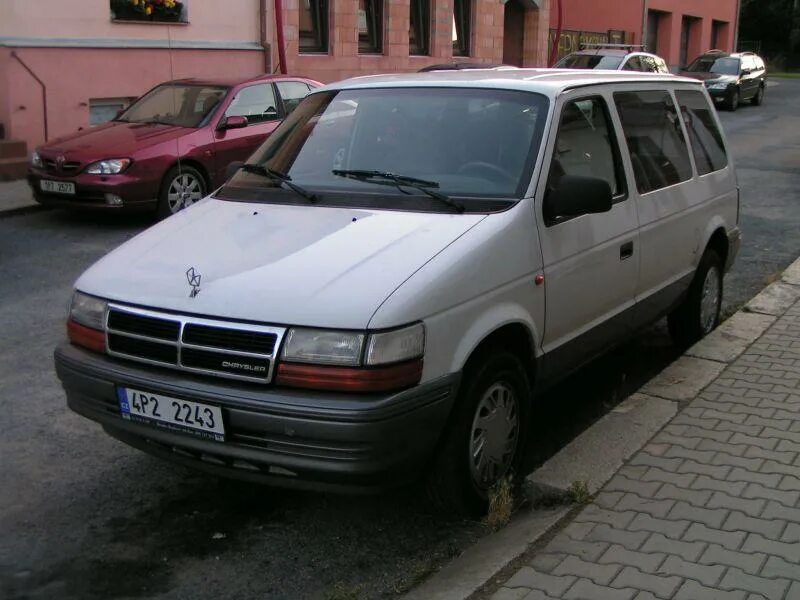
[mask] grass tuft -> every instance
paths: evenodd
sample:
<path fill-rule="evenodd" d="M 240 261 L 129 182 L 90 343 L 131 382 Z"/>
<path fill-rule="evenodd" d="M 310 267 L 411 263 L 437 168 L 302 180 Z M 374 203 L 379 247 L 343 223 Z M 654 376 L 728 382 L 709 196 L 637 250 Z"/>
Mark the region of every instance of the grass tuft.
<path fill-rule="evenodd" d="M 582 480 L 577 480 L 572 482 L 568 491 L 573 502 L 577 504 L 586 504 L 590 498 L 587 481 Z"/>
<path fill-rule="evenodd" d="M 361 600 L 365 597 L 363 587 L 362 585 L 348 585 L 342 582 L 337 582 L 332 588 L 325 593 L 325 600 Z"/>
<path fill-rule="evenodd" d="M 485 521 L 487 526 L 493 530 L 499 529 L 509 522 L 514 509 L 514 498 L 512 477 L 509 475 L 499 480 L 490 491 L 489 500 L 489 509 Z"/>

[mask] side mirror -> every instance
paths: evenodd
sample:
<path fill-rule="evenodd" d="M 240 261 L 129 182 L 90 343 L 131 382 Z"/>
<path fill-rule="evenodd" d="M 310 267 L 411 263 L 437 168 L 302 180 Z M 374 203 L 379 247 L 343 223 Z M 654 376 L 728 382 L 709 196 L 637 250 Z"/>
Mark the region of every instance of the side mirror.
<path fill-rule="evenodd" d="M 227 183 L 239 170 L 245 163 L 244 161 L 233 161 L 227 165 L 225 170 L 224 181 Z"/>
<path fill-rule="evenodd" d="M 248 121 L 246 117 L 238 115 L 232 115 L 230 116 L 224 117 L 221 119 L 217 128 L 220 130 L 234 129 L 243 128 L 248 126 Z"/>
<path fill-rule="evenodd" d="M 613 202 L 613 197 L 610 185 L 605 179 L 587 176 L 563 175 L 560 179 L 555 189 L 550 192 L 547 199 L 547 209 L 546 213 L 551 219 L 576 217 L 581 215 L 607 212 L 611 210 Z"/>

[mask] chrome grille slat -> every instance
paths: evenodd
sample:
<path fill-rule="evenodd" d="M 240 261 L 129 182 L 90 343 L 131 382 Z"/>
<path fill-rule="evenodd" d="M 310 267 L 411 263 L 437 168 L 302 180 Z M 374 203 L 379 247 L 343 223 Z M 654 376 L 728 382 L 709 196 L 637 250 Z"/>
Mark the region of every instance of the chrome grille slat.
<path fill-rule="evenodd" d="M 183 371 L 251 382 L 268 383 L 272 380 L 277 353 L 286 328 L 248 324 L 165 313 L 153 310 L 136 308 L 111 303 L 106 314 L 106 349 L 109 355 L 154 365 L 167 367 Z M 165 362 L 163 354 L 167 348 L 174 348 L 176 359 Z M 237 348 L 261 346 L 270 352 L 256 352 Z M 200 335 L 192 335 L 193 343 L 183 342 L 187 329 Z M 219 365 L 213 368 L 206 366 L 215 362 Z M 202 365 L 192 367 L 187 362 Z M 196 343 L 204 339 L 209 343 Z M 142 331 L 137 331 L 137 326 L 141 327 Z"/>

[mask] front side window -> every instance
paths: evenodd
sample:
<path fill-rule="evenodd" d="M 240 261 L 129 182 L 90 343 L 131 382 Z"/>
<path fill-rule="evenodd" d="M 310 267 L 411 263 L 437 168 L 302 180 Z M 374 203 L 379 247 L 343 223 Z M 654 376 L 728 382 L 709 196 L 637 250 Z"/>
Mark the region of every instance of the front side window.
<path fill-rule="evenodd" d="M 470 56 L 471 21 L 471 0 L 454 0 L 453 37 L 453 56 Z"/>
<path fill-rule="evenodd" d="M 284 111 L 287 115 L 295 109 L 299 103 L 309 92 L 309 87 L 306 83 L 298 81 L 278 81 L 277 86 L 284 107 Z"/>
<path fill-rule="evenodd" d="M 527 188 L 547 116 L 547 98 L 535 93 L 489 89 L 441 88 L 384 88 L 313 93 L 280 125 L 250 161 L 290 176 L 292 182 L 318 193 L 321 204 L 326 198 L 352 205 L 404 208 L 422 206 L 427 210 L 448 210 L 447 206 L 416 188 L 404 186 L 382 176 L 360 177 L 356 173 L 386 173 L 423 182 L 423 187 L 450 196 L 462 197 L 467 210 L 488 199 L 512 201 L 521 198 Z M 281 201 L 276 191 L 280 183 L 254 173 L 239 173 L 230 182 L 230 188 L 246 188 L 264 201 Z"/>
<path fill-rule="evenodd" d="M 155 88 L 131 105 L 126 111 L 119 115 L 116 120 L 143 123 L 160 123 L 185 127 L 199 127 L 204 120 L 212 113 L 227 92 L 227 88 L 212 86 L 166 84 Z"/>
<path fill-rule="evenodd" d="M 247 118 L 248 124 L 253 124 L 276 119 L 278 118 L 275 95 L 271 84 L 259 84 L 243 88 L 239 90 L 226 111 L 225 116 L 243 116 Z"/>
<path fill-rule="evenodd" d="M 409 38 L 409 54 L 414 55 L 429 55 L 429 43 L 430 5 L 429 0 L 410 0 L 410 7 Z"/>
<path fill-rule="evenodd" d="M 704 175 L 722 169 L 727 165 L 728 161 L 721 133 L 714 118 L 713 110 L 703 93 L 696 91 L 682 91 L 676 91 L 676 97 L 686 125 L 697 169 L 699 175 Z"/>
<path fill-rule="evenodd" d="M 693 176 L 686 143 L 677 110 L 668 91 L 642 91 L 640 92 L 616 92 L 614 97 L 629 151 L 639 193 L 643 194 L 688 180 Z"/>
<path fill-rule="evenodd" d="M 624 180 L 617 141 L 608 114 L 606 103 L 601 97 L 592 97 L 568 102 L 563 108 L 547 182 L 548 194 L 557 188 L 559 180 L 565 175 L 570 175 L 600 178 L 607 181 L 615 198 L 621 198 L 625 193 Z M 545 221 L 549 224 L 556 223 L 546 198 L 543 206 Z"/>
<path fill-rule="evenodd" d="M 358 18 L 359 40 L 359 53 L 382 53 L 383 31 L 383 0 L 359 0 Z"/>
<path fill-rule="evenodd" d="M 705 72 L 723 75 L 738 75 L 740 67 L 740 59 L 728 57 L 700 56 L 685 69 L 689 72 Z"/>
<path fill-rule="evenodd" d="M 328 0 L 300 0 L 299 40 L 299 52 L 304 53 L 323 53 L 328 52 Z"/>

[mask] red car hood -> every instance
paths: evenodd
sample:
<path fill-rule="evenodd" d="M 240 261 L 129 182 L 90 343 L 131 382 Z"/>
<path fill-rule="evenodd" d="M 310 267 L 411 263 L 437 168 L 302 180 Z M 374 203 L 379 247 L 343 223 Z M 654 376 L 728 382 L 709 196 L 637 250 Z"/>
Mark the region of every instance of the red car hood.
<path fill-rule="evenodd" d="M 178 126 L 146 123 L 132 123 L 115 121 L 89 128 L 73 134 L 52 140 L 38 149 L 39 153 L 45 156 L 63 155 L 68 160 L 74 160 L 82 163 L 114 157 L 132 157 L 138 150 L 175 139 L 192 130 Z"/>

